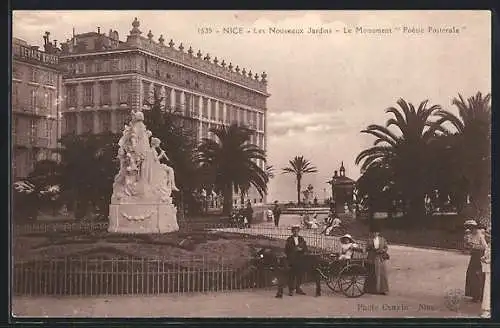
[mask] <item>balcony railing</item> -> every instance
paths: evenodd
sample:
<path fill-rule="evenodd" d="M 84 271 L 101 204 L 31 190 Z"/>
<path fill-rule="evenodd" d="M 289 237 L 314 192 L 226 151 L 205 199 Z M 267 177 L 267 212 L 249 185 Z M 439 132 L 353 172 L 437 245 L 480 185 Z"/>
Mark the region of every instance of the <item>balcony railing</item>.
<path fill-rule="evenodd" d="M 23 133 L 19 134 L 12 134 L 13 143 L 15 146 L 19 146 L 28 147 L 32 145 L 32 143 L 31 136 L 28 134 Z"/>
<path fill-rule="evenodd" d="M 50 144 L 50 140 L 49 138 L 41 137 L 34 137 L 33 139 L 32 137 L 33 144 L 35 147 L 42 148 L 48 148 L 49 144 Z"/>

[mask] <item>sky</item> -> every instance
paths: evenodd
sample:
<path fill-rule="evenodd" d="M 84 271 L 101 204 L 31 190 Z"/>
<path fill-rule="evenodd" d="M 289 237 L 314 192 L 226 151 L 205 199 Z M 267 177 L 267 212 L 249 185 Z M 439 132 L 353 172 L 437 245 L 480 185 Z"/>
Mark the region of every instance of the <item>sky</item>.
<path fill-rule="evenodd" d="M 182 42 L 186 49 L 192 46 L 194 51 L 198 51 L 258 73 L 265 71 L 268 76 L 268 91 L 271 95 L 267 101 L 268 121 L 268 163 L 276 168 L 275 177 L 270 181 L 268 200 L 288 201 L 296 199 L 295 178 L 280 172 L 294 156 L 302 155 L 318 168 L 318 173 L 306 175 L 302 185 L 312 184 L 319 200 L 330 196 L 330 187 L 326 183 L 343 160 L 347 176 L 356 179 L 361 175 L 354 159 L 360 151 L 370 146 L 375 139 L 359 132 L 370 124 L 384 124 L 390 116 L 384 112 L 401 98 L 417 106 L 421 101 L 428 100 L 430 105 L 439 104 L 445 109 L 457 113 L 451 102 L 459 93 L 468 98 L 480 90 L 484 94 L 491 92 L 491 20 L 489 11 L 128 11 L 115 11 L 17 11 L 13 13 L 13 35 L 35 45 L 43 45 L 43 33 L 49 30 L 52 39 L 62 43 L 72 36 L 73 27 L 78 34 L 97 30 L 98 26 L 105 34 L 111 29 L 118 31 L 120 39 L 124 41 L 132 28 L 134 17 L 138 18 L 144 36 L 151 30 L 156 41 L 162 34 L 167 43 L 172 39 L 178 45 Z M 271 33 L 270 29 L 304 29 L 302 34 Z M 243 27 L 245 34 L 224 34 L 223 27 Z M 356 27 L 383 30 L 387 33 L 356 33 Z M 434 33 L 439 28 L 455 28 L 459 33 Z M 309 28 L 328 30 L 332 33 L 310 34 Z M 213 33 L 201 33 L 210 28 Z"/>

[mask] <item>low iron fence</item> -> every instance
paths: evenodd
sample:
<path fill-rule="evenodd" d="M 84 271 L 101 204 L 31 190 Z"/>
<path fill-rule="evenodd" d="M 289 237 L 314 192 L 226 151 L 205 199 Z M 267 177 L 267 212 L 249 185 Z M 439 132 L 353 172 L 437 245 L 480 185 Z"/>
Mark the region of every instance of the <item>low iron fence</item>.
<path fill-rule="evenodd" d="M 76 296 L 121 295 L 156 295 L 174 293 L 235 291 L 256 288 L 274 287 L 276 274 L 268 270 L 259 270 L 251 264 L 250 258 L 238 267 L 221 257 L 215 258 L 197 258 L 168 260 L 154 259 L 110 258 L 89 258 L 85 257 L 69 258 L 45 259 L 26 262 L 16 262 L 13 269 L 12 291 L 15 296 Z M 311 281 L 311 277 L 306 274 L 305 281 Z"/>
<path fill-rule="evenodd" d="M 75 231 L 84 232 L 88 232 L 100 230 L 106 230 L 108 226 L 108 222 L 54 222 L 50 223 L 38 222 L 37 223 L 19 224 L 14 225 L 13 232 L 17 235 L 31 234 L 42 233 L 40 234 L 51 232 L 71 232 Z"/>
<path fill-rule="evenodd" d="M 270 272 L 259 272 L 246 265 L 235 267 L 222 258 L 214 259 L 197 258 L 172 260 L 116 258 L 111 259 L 97 258 L 63 258 L 40 260 L 15 264 L 14 268 L 12 286 L 14 295 L 33 296 L 39 296 L 58 295 L 62 296 L 77 295 L 85 296 L 106 295 L 149 295 L 171 293 L 204 292 L 211 292 L 231 290 L 241 290 L 251 288 L 259 288 L 271 285 Z"/>

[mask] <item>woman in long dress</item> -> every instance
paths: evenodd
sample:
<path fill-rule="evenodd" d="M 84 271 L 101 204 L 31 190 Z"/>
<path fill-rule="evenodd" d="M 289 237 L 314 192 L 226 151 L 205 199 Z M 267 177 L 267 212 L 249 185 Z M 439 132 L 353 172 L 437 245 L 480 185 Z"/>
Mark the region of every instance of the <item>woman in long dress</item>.
<path fill-rule="evenodd" d="M 468 249 L 470 249 L 470 259 L 466 274 L 465 292 L 465 296 L 471 297 L 473 302 L 479 302 L 483 299 L 484 279 L 484 275 L 481 263 L 481 259 L 484 254 L 487 244 L 483 234 L 478 224 L 475 220 L 467 220 L 464 225 L 466 230 L 465 237 L 465 244 Z"/>
<path fill-rule="evenodd" d="M 373 294 L 380 294 L 384 295 L 388 293 L 389 289 L 387 270 L 387 266 L 386 263 L 389 258 L 388 253 L 388 245 L 386 239 L 380 235 L 378 229 L 372 227 L 371 236 L 367 243 L 366 250 L 368 254 L 367 258 L 368 264 L 368 276 L 365 285 L 365 292 Z"/>
<path fill-rule="evenodd" d="M 487 246 L 484 254 L 481 259 L 482 263 L 482 269 L 485 275 L 485 279 L 482 304 L 481 308 L 482 312 L 481 317 L 486 318 L 490 318 L 491 316 L 491 283 L 491 238 L 487 238 L 490 233 L 491 229 L 487 229 L 490 231 L 485 231 Z"/>

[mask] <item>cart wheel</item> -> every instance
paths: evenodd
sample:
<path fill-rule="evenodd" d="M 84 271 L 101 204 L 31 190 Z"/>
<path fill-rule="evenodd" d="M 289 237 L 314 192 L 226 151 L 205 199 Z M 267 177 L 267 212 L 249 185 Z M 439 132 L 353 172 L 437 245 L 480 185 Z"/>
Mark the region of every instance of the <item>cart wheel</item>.
<path fill-rule="evenodd" d="M 339 281 L 338 276 L 336 275 L 334 270 L 328 270 L 324 271 L 321 271 L 321 276 L 324 281 L 329 289 L 336 293 L 341 291 L 341 289 Z"/>
<path fill-rule="evenodd" d="M 344 295 L 350 298 L 354 298 L 362 296 L 365 293 L 364 288 L 365 282 L 367 278 L 367 273 L 366 269 L 362 266 L 357 264 L 350 264 L 343 268 L 339 274 L 337 280 L 338 278 L 340 288 Z"/>

